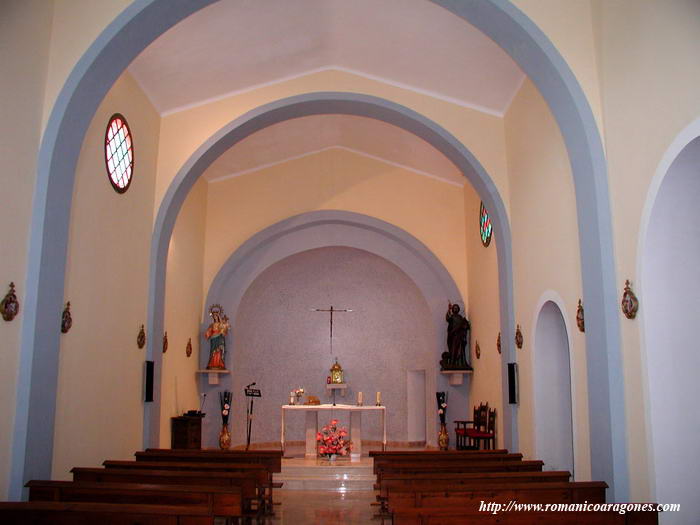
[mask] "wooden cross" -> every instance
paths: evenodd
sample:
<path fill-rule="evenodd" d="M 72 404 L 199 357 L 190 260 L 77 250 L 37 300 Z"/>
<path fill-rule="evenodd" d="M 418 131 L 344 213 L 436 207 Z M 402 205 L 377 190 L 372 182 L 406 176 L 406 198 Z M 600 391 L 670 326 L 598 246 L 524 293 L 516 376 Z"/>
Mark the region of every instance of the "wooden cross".
<path fill-rule="evenodd" d="M 331 356 L 333 353 L 333 349 L 332 345 L 333 341 L 333 312 L 352 312 L 352 309 L 335 309 L 331 304 L 330 309 L 312 309 L 312 311 L 321 312 L 330 312 L 330 350 Z"/>

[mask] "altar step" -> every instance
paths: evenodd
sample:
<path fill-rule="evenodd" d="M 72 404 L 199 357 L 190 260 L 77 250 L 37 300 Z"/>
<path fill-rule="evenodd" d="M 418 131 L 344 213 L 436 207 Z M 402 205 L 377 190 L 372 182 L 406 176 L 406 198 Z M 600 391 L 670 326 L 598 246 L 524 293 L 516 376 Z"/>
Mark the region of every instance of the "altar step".
<path fill-rule="evenodd" d="M 345 460 L 338 460 L 334 462 L 329 462 L 320 460 L 292 459 L 283 459 L 281 472 L 273 475 L 273 481 L 284 483 L 283 488 L 287 490 L 342 491 L 371 491 L 377 478 L 373 473 L 373 463 L 371 458 L 363 457 L 360 462 L 352 462 Z"/>

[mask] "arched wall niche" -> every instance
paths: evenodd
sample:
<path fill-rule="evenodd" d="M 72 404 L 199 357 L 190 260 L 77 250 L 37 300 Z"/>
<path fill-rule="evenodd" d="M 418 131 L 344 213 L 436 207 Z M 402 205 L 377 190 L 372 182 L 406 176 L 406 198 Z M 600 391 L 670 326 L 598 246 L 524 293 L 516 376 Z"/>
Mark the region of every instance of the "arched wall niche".
<path fill-rule="evenodd" d="M 438 390 L 448 390 L 447 382 L 439 373 L 439 360 L 445 344 L 445 302 L 449 297 L 463 303 L 458 287 L 444 266 L 428 248 L 407 232 L 382 220 L 356 213 L 337 210 L 324 210 L 306 213 L 288 218 L 257 233 L 234 252 L 220 268 L 208 291 L 205 305 L 223 304 L 230 318 L 236 319 L 239 306 L 246 292 L 258 277 L 272 266 L 294 255 L 316 249 L 330 247 L 345 247 L 365 251 L 382 258 L 399 268 L 416 286 L 429 308 L 431 327 L 431 349 L 434 353 L 429 357 L 426 372 L 426 406 L 434 404 L 432 393 Z M 427 411 L 425 426 L 428 443 L 436 445 L 437 417 L 434 411 Z M 468 392 L 465 387 L 450 388 L 451 406 L 467 408 Z M 209 324 L 206 310 L 202 318 L 203 329 Z M 200 365 L 206 366 L 206 352 L 201 352 Z"/>
<path fill-rule="evenodd" d="M 668 513 L 663 523 L 686 523 L 689 516 L 696 516 L 700 508 L 693 488 L 700 482 L 697 471 L 687 468 L 687 460 L 681 453 L 691 442 L 700 429 L 696 400 L 700 392 L 696 377 L 700 361 L 695 350 L 697 337 L 694 328 L 697 317 L 697 295 L 700 291 L 697 279 L 697 268 L 700 263 L 700 215 L 697 209 L 697 200 L 700 196 L 700 118 L 682 131 L 667 151 L 658 167 L 646 204 L 638 256 L 640 303 L 639 319 L 645 372 L 648 378 L 643 392 L 648 413 L 647 425 L 652 469 L 652 496 L 659 501 L 673 500 L 681 504 L 681 513 Z"/>
<path fill-rule="evenodd" d="M 544 306 L 549 303 L 555 306 L 561 315 L 561 319 L 566 337 L 566 344 L 568 355 L 568 368 L 571 402 L 571 408 L 572 416 L 581 413 L 579 406 L 579 396 L 585 395 L 578 390 L 575 378 L 577 374 L 577 366 L 574 357 L 574 345 L 573 330 L 577 329 L 571 322 L 571 317 L 566 307 L 566 300 L 556 291 L 551 289 L 545 291 L 538 300 L 533 310 L 535 314 L 532 319 L 531 332 L 533 336 L 533 348 L 537 348 L 538 343 L 537 338 L 539 316 Z M 590 460 L 586 446 L 586 440 L 575 420 L 572 420 L 573 467 L 572 474 L 572 480 L 582 479 L 586 481 L 587 477 L 581 478 L 582 474 L 588 472 Z M 536 350 L 530 354 L 531 368 L 534 374 L 536 368 Z M 538 409 L 533 391 L 532 400 L 534 408 L 533 413 L 536 419 Z M 535 450 L 540 450 L 540 445 L 535 436 Z M 537 379 L 533 378 L 533 383 Z"/>
<path fill-rule="evenodd" d="M 135 0 L 104 30 L 77 63 L 60 92 L 49 117 L 40 148 L 30 235 L 25 304 L 19 363 L 9 496 L 20 499 L 25 480 L 50 476 L 55 407 L 43 400 L 56 398 L 58 334 L 40 328 L 51 325 L 63 299 L 67 237 L 75 169 L 84 135 L 99 102 L 127 65 L 158 36 L 184 18 L 215 1 L 203 0 L 195 4 L 187 0 Z M 538 86 L 557 120 L 569 152 L 575 181 L 585 301 L 591 307 L 587 323 L 590 412 L 594 478 L 606 480 L 611 486 L 612 499 L 627 500 L 628 478 L 625 438 L 623 385 L 613 256 L 611 224 L 605 162 L 600 138 L 589 104 L 577 80 L 557 50 L 537 26 L 508 0 L 488 0 L 466 3 L 453 0 L 432 0 L 474 25 L 503 47 Z M 507 341 L 503 363 L 513 359 L 512 273 L 499 270 L 502 293 L 510 296 L 507 301 L 501 300 L 503 341 Z M 488 178 L 475 177 L 472 183 L 485 200 L 496 220 L 506 217 L 505 210 L 497 208 Z M 498 232 L 500 260 L 510 269 L 509 236 Z M 389 122 L 405 127 L 411 121 L 399 112 Z M 504 417 L 505 427 L 515 428 L 515 409 Z M 162 330 L 162 324 L 151 320 L 153 341 Z M 146 408 L 146 421 L 157 421 L 157 409 Z M 203 153 L 203 163 L 211 162 L 217 152 Z M 152 430 L 148 424 L 145 430 L 146 442 L 150 442 Z M 511 435 L 505 445 L 517 443 L 517 435 Z M 162 239 L 156 231 L 154 253 Z M 149 344 L 148 357 L 154 357 L 154 347 Z M 162 282 L 153 288 L 162 294 Z M 499 226 L 509 228 L 505 221 Z"/>
<path fill-rule="evenodd" d="M 575 452 L 574 445 L 572 375 L 570 354 L 571 340 L 564 314 L 557 302 L 547 299 L 537 310 L 533 340 L 533 375 L 535 428 L 537 457 L 545 461 L 546 468 L 553 470 L 565 470 L 570 471 L 575 480 Z"/>

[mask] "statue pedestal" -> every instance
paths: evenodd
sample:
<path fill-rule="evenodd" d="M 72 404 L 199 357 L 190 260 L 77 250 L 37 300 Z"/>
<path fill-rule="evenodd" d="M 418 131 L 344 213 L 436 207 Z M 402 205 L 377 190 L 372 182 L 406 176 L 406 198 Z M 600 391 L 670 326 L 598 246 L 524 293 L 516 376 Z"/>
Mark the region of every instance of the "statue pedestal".
<path fill-rule="evenodd" d="M 203 369 L 201 370 L 197 370 L 196 373 L 201 374 L 208 374 L 208 385 L 219 385 L 219 376 L 222 374 L 228 374 L 231 372 L 226 369 Z"/>
<path fill-rule="evenodd" d="M 472 374 L 474 370 L 444 370 L 439 373 L 448 376 L 449 380 L 449 384 L 453 386 L 458 386 L 464 384 L 464 375 Z"/>

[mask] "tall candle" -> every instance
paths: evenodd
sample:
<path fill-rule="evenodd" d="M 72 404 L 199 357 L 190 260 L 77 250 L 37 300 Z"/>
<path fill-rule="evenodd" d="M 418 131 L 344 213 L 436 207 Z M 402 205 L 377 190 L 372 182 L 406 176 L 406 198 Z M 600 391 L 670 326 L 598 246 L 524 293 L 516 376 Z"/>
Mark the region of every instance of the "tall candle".
<path fill-rule="evenodd" d="M 381 392 L 377 392 L 376 395 L 376 405 L 381 405 Z"/>
<path fill-rule="evenodd" d="M 357 405 L 360 405 L 360 407 L 363 403 L 363 394 L 362 392 L 358 392 L 357 397 Z"/>

